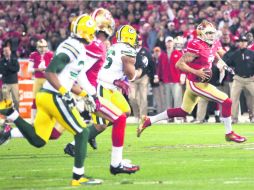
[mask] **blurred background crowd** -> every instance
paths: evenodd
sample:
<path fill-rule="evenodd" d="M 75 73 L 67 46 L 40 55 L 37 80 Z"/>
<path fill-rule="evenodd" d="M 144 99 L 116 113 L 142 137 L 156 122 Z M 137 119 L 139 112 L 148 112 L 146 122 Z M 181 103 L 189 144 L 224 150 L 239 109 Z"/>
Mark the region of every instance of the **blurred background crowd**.
<path fill-rule="evenodd" d="M 165 49 L 164 39 L 168 36 L 174 37 L 180 34 L 189 39 L 195 37 L 195 28 L 201 20 L 206 19 L 214 23 L 223 34 L 229 34 L 232 41 L 241 34 L 250 31 L 254 34 L 254 2 L 248 1 L 234 1 L 230 2 L 226 1 L 163 1 L 108 1 L 104 2 L 100 1 L 4 1 L 0 2 L 0 48 L 3 41 L 10 38 L 13 42 L 13 46 L 17 49 L 17 53 L 19 57 L 28 57 L 30 53 L 36 49 L 35 43 L 38 39 L 43 38 L 47 40 L 51 50 L 55 50 L 58 44 L 66 38 L 68 34 L 68 26 L 73 17 L 81 13 L 92 12 L 95 8 L 100 7 L 106 8 L 113 14 L 116 24 L 116 29 L 119 25 L 126 24 L 130 24 L 136 28 L 142 35 L 144 40 L 144 46 L 152 50 L 156 44 Z"/>
<path fill-rule="evenodd" d="M 18 58 L 28 58 L 32 51 L 36 51 L 36 42 L 41 39 L 45 39 L 50 50 L 54 52 L 59 44 L 68 37 L 70 21 L 76 16 L 82 13 L 91 13 L 95 8 L 102 7 L 108 9 L 112 14 L 115 20 L 116 26 L 116 30 L 120 25 L 129 24 L 136 28 L 142 41 L 142 46 L 148 50 L 152 56 L 157 69 L 154 73 L 148 73 L 153 90 L 152 97 L 156 99 L 152 106 L 157 108 L 157 113 L 169 106 L 177 106 L 182 102 L 179 100 L 169 100 L 165 103 L 159 101 L 164 101 L 169 96 L 175 96 L 174 93 L 179 96 L 179 92 L 172 88 L 171 90 L 167 83 L 178 83 L 183 86 L 183 82 L 179 74 L 176 79 L 169 79 L 172 73 L 168 72 L 166 73 L 162 72 L 169 67 L 160 66 L 170 64 L 171 54 L 174 49 L 182 50 L 188 41 L 196 37 L 196 27 L 201 21 L 205 19 L 213 23 L 219 31 L 218 36 L 225 51 L 229 52 L 237 49 L 237 41 L 241 35 L 246 34 L 249 47 L 253 44 L 254 26 L 254 1 L 196 1 L 192 0 L 186 1 L 171 1 L 163 0 L 159 1 L 58 1 L 0 1 L 0 49 L 2 53 L 3 44 L 7 39 L 11 45 L 11 51 L 15 53 Z M 183 47 L 177 49 L 174 45 L 174 41 L 179 35 L 182 40 Z M 225 84 L 233 81 L 232 76 L 226 76 Z M 111 43 L 115 43 L 115 37 L 112 36 Z M 202 116 L 199 122 L 207 120 Z M 225 91 L 230 95 L 230 89 Z M 252 120 L 253 114 L 249 113 Z M 162 91 L 166 93 L 157 94 Z M 252 112 L 250 108 L 245 109 Z M 158 73 L 159 68 L 162 73 Z M 142 115 L 147 113 L 138 113 Z M 172 89 L 174 92 L 169 93 Z M 219 80 L 215 79 L 215 83 Z M 176 101 L 177 104 L 171 102 Z M 134 116 L 139 118 L 139 115 Z"/>

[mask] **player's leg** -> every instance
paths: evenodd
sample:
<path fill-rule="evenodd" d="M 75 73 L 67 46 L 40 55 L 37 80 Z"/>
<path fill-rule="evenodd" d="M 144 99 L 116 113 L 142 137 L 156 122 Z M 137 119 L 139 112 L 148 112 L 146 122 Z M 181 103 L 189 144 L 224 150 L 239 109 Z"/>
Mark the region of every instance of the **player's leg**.
<path fill-rule="evenodd" d="M 41 147 L 45 145 L 48 139 L 55 122 L 50 116 L 49 112 L 42 106 L 39 110 L 35 120 L 34 126 L 25 121 L 24 119 L 20 117 L 18 112 L 12 108 L 10 108 L 4 113 L 10 120 L 14 121 L 14 122 L 20 131 L 29 142 L 32 145 L 36 147 Z M 48 104 L 50 101 L 49 97 L 45 96 L 43 95 L 45 94 L 41 94 L 42 98 L 40 98 L 39 102 L 42 101 L 40 105 L 45 105 L 45 100 Z M 45 99 L 44 100 L 44 101 L 41 100 Z"/>
<path fill-rule="evenodd" d="M 122 123 L 118 120 L 121 120 L 130 114 L 130 107 L 126 100 L 123 96 L 119 91 L 113 91 L 106 89 L 101 86 L 99 86 L 97 90 L 98 90 L 98 94 L 100 98 L 101 97 L 100 101 L 102 105 L 101 108 L 103 108 L 96 113 L 97 114 L 92 114 L 92 116 L 93 120 L 96 125 L 95 125 L 90 128 L 89 127 L 90 131 L 89 140 L 93 139 L 99 134 L 105 130 L 108 125 L 112 123 L 114 129 L 114 126 L 118 126 L 118 123 Z M 120 126 L 124 125 L 125 124 L 120 124 Z"/>
<path fill-rule="evenodd" d="M 232 107 L 232 116 L 234 123 L 237 123 L 238 119 L 239 108 L 240 96 L 244 86 L 243 83 L 244 82 L 239 80 L 243 80 L 235 76 L 233 81 L 231 91 Z"/>
<path fill-rule="evenodd" d="M 191 113 L 197 103 L 199 99 L 199 97 L 192 92 L 189 85 L 189 81 L 187 79 L 186 84 L 186 89 L 184 94 L 182 106 L 181 107 L 168 109 L 161 113 L 154 116 L 146 117 L 148 116 L 143 116 L 137 130 L 137 136 L 139 137 L 144 129 L 159 121 L 168 119 L 176 117 L 184 117 L 189 113 Z"/>
<path fill-rule="evenodd" d="M 190 86 L 192 91 L 198 95 L 202 97 L 216 102 L 222 105 L 222 120 L 223 118 L 226 133 L 226 137 L 225 135 L 227 141 L 231 141 L 238 142 L 238 143 L 246 141 L 246 138 L 238 135 L 232 130 L 231 112 L 232 102 L 230 98 L 223 92 L 218 89 L 214 86 L 210 84 L 206 83 L 200 83 L 190 82 Z"/>
<path fill-rule="evenodd" d="M 204 122 L 207 110 L 207 108 L 209 101 L 206 99 L 201 98 L 198 103 L 197 106 L 197 122 L 200 123 Z"/>
<path fill-rule="evenodd" d="M 56 95 L 57 96 L 53 96 L 53 100 L 55 104 L 55 108 L 53 110 L 52 108 L 53 116 L 60 125 L 74 135 L 75 145 L 75 154 L 73 170 L 73 177 L 72 184 L 73 186 L 77 186 L 83 184 L 98 184 L 102 182 L 100 180 L 96 181 L 84 177 L 84 161 L 86 157 L 87 151 L 87 147 L 88 135 L 89 131 L 86 126 L 86 125 L 76 107 L 70 108 L 61 98 Z"/>
<path fill-rule="evenodd" d="M 33 123 L 35 117 L 37 108 L 36 106 L 36 102 L 35 100 L 37 92 L 39 91 L 45 81 L 45 79 L 41 78 L 35 78 L 33 88 L 33 100 L 31 112 L 31 119 Z"/>
<path fill-rule="evenodd" d="M 115 175 L 121 173 L 134 173 L 139 170 L 139 166 L 135 165 L 130 162 L 123 160 L 123 153 L 124 141 L 125 133 L 126 121 L 127 117 L 130 113 L 130 107 L 124 96 L 118 91 L 114 91 L 111 95 L 111 101 L 121 112 L 122 113 L 118 119 L 113 122 L 112 135 L 112 150 L 111 159 L 110 172 Z"/>
<path fill-rule="evenodd" d="M 254 119 L 253 115 L 254 111 L 254 80 L 252 76 L 251 78 L 245 79 L 249 81 L 247 82 L 246 83 L 246 92 L 248 92 L 246 96 L 246 100 L 248 104 L 249 111 L 250 121 L 252 123 L 254 123 Z"/>

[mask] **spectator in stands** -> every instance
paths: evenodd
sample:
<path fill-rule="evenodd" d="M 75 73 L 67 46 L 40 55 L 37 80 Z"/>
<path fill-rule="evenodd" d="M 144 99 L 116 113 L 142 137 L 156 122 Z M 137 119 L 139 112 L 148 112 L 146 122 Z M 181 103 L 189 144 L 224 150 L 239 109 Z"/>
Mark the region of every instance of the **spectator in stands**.
<path fill-rule="evenodd" d="M 142 40 L 141 36 L 138 36 L 138 39 L 139 47 L 137 50 L 137 54 L 135 66 L 136 69 L 143 68 L 143 64 L 147 65 L 142 74 L 142 77 L 132 82 L 130 82 L 130 86 L 129 101 L 132 108 L 133 114 L 136 119 L 140 119 L 142 115 L 147 115 L 147 108 L 148 104 L 147 100 L 148 90 L 149 78 L 152 78 L 154 74 L 154 64 L 151 53 L 146 49 L 142 46 Z"/>
<path fill-rule="evenodd" d="M 233 123 L 237 123 L 238 121 L 238 117 L 237 112 L 238 114 L 239 101 L 240 95 L 243 89 L 244 89 L 248 90 L 251 95 L 252 99 L 254 98 L 254 52 L 248 49 L 247 50 L 248 42 L 246 36 L 241 36 L 238 41 L 239 41 L 239 49 L 238 49 L 231 55 L 227 61 L 228 64 L 235 68 L 235 72 L 236 74 L 233 79 L 233 83 L 231 91 L 232 103 L 232 111 Z M 254 109 L 254 105 L 252 103 L 252 114 Z M 254 119 L 252 118 L 251 122 L 254 122 Z"/>
<path fill-rule="evenodd" d="M 156 105 L 156 109 L 157 113 L 159 113 L 164 110 L 165 106 L 164 104 L 165 96 L 165 92 L 164 87 L 161 81 L 162 76 L 159 75 L 163 75 L 162 74 L 163 68 L 162 70 L 162 65 L 167 65 L 167 59 L 168 61 L 167 55 L 166 53 L 162 51 L 159 47 L 155 47 L 153 51 L 153 56 L 155 61 L 156 69 L 156 75 L 154 75 L 152 83 L 152 89 Z"/>
<path fill-rule="evenodd" d="M 33 94 L 32 114 L 32 121 L 34 120 L 36 113 L 36 109 L 37 111 L 36 105 L 35 98 L 38 91 L 39 91 L 46 79 L 45 78 L 45 71 L 51 60 L 53 56 L 53 52 L 49 51 L 48 49 L 48 45 L 45 39 L 41 39 L 36 42 L 37 51 L 32 52 L 29 57 L 29 66 L 28 70 L 34 74 Z"/>
<path fill-rule="evenodd" d="M 167 37 L 165 42 L 166 44 L 167 49 L 167 53 L 169 60 L 169 83 L 165 86 L 165 90 L 166 98 L 168 102 L 168 106 L 166 107 L 173 108 L 180 107 L 182 103 L 182 95 L 183 97 L 182 85 L 185 84 L 185 80 L 186 76 L 185 74 L 180 72 L 180 70 L 175 67 L 176 63 L 181 57 L 183 53 L 183 49 L 185 44 L 185 39 L 181 36 L 177 36 L 171 42 L 172 38 L 173 37 Z M 176 121 L 182 122 L 182 118 L 176 118 L 177 120 Z M 171 47 L 173 44 L 173 52 Z M 170 121 L 174 121 L 173 117 Z"/>
<path fill-rule="evenodd" d="M 2 79 L 3 85 L 5 85 L 7 89 L 8 93 L 10 93 L 14 104 L 15 109 L 18 110 L 19 108 L 19 93 L 18 78 L 18 74 L 20 67 L 16 56 L 12 53 L 10 44 L 7 40 L 3 45 L 3 55 L 0 61 L 0 74 L 2 74 Z"/>

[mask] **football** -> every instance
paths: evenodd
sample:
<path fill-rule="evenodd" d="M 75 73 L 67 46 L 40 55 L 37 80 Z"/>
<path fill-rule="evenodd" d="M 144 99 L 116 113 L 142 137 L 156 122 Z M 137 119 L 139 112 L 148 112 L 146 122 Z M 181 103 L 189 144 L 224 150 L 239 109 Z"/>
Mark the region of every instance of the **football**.
<path fill-rule="evenodd" d="M 205 79 L 202 80 L 199 76 L 199 81 L 205 83 L 209 82 L 211 80 L 212 76 L 212 70 L 208 68 L 204 68 L 203 70 L 207 75 L 208 73 L 209 77 Z"/>

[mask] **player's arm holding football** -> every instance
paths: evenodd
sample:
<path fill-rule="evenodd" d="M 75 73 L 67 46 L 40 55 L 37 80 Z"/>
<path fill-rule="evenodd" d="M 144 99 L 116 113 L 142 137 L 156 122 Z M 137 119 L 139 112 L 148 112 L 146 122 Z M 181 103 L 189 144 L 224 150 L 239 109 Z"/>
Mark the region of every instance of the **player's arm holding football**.
<path fill-rule="evenodd" d="M 205 79 L 209 78 L 209 75 L 203 71 L 203 68 L 199 69 L 199 70 L 192 68 L 187 64 L 191 62 L 198 57 L 197 56 L 197 55 L 193 53 L 189 52 L 186 52 L 178 61 L 176 64 L 176 68 L 177 68 L 184 72 L 191 73 L 201 78 L 201 79 Z"/>

